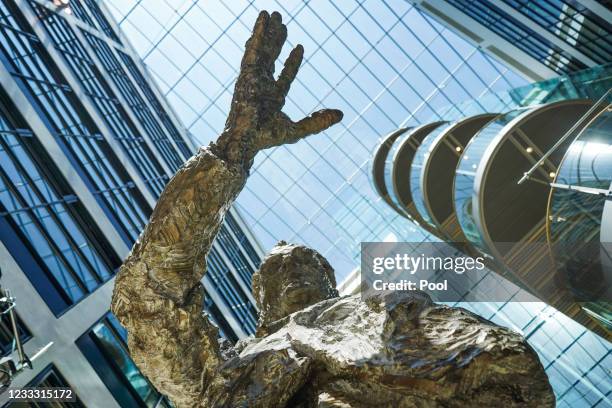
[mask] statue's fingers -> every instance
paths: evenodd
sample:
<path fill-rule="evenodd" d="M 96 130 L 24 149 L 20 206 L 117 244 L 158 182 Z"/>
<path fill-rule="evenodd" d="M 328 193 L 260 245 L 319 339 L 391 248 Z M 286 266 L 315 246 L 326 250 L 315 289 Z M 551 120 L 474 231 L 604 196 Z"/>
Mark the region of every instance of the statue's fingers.
<path fill-rule="evenodd" d="M 341 121 L 343 117 L 342 111 L 335 109 L 324 109 L 313 113 L 309 116 L 295 123 L 294 132 L 294 139 L 300 139 L 309 135 L 318 133 Z"/>
<path fill-rule="evenodd" d="M 284 96 L 288 94 L 291 84 L 296 76 L 303 59 L 304 50 L 302 45 L 298 44 L 291 52 L 287 58 L 284 64 L 283 70 L 281 72 L 277 81 L 277 86 L 280 93 Z"/>
<path fill-rule="evenodd" d="M 277 12 L 273 12 L 270 18 L 267 31 L 267 39 L 265 44 L 267 61 L 269 70 L 273 75 L 275 66 L 275 62 L 280 54 L 287 37 L 287 28 L 282 22 L 281 14 Z"/>
<path fill-rule="evenodd" d="M 269 24 L 270 16 L 266 10 L 261 11 L 255 23 L 251 37 L 247 41 L 245 45 L 245 51 L 242 62 L 242 65 L 249 64 L 255 64 L 265 44 L 267 29 Z"/>

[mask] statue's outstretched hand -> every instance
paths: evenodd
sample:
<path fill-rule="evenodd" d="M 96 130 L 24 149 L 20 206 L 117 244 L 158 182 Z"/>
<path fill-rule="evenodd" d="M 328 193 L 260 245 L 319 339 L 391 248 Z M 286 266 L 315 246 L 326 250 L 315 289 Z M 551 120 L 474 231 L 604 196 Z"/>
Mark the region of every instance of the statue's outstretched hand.
<path fill-rule="evenodd" d="M 318 133 L 340 121 L 344 114 L 338 109 L 322 109 L 296 122 L 292 121 L 282 110 L 288 92 L 303 59 L 303 48 L 300 44 L 294 48 L 286 60 L 278 79 L 274 79 L 275 62 L 287 37 L 287 31 L 279 13 L 274 11 L 271 16 L 263 10 L 258 17 L 251 36 L 246 45 L 246 49 L 241 64 L 240 73 L 236 83 L 230 111 L 223 133 L 218 139 L 216 147 L 218 152 L 225 160 L 243 165 L 246 170 L 250 168 L 255 154 L 260 150 L 288 143 L 293 143 L 309 135 Z"/>

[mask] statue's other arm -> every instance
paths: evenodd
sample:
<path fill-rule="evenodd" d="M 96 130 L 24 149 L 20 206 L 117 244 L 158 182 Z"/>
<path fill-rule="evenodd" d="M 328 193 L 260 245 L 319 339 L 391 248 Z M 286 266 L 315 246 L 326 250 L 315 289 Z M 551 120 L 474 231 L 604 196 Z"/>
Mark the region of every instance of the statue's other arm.
<path fill-rule="evenodd" d="M 203 289 L 200 282 L 206 271 L 206 256 L 219 229 L 225 213 L 244 186 L 255 155 L 260 150 L 287 143 L 293 143 L 311 134 L 318 133 L 341 120 L 343 114 L 337 110 L 321 110 L 295 123 L 281 111 L 288 91 L 302 61 L 303 49 L 299 44 L 290 54 L 278 79 L 274 79 L 274 64 L 286 39 L 287 32 L 278 13 L 269 14 L 264 11 L 258 17 L 251 37 L 247 42 L 226 126 L 216 143 L 202 149 L 183 166 L 168 184 L 158 201 L 149 223 L 123 265 L 116 279 L 111 309 L 128 331 L 130 352 L 137 365 L 159 390 L 170 397 L 177 406 L 192 406 L 212 377 L 221 360 L 217 339 L 217 331 L 202 313 Z"/>

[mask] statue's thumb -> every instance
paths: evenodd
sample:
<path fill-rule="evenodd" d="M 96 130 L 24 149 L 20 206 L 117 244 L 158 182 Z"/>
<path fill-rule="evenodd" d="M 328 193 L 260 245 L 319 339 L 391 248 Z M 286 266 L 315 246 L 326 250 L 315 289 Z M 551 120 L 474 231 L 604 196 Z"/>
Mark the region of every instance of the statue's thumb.
<path fill-rule="evenodd" d="M 343 117 L 343 112 L 336 109 L 322 109 L 297 122 L 295 128 L 296 138 L 301 138 L 309 135 L 318 133 L 341 121 Z"/>

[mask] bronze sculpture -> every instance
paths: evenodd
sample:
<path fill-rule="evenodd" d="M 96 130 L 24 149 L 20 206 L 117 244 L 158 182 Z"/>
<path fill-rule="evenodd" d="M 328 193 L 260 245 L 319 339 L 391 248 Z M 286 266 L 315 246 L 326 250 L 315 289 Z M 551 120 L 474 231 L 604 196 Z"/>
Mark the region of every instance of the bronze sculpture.
<path fill-rule="evenodd" d="M 261 312 L 257 336 L 245 340 L 232 347 L 218 341 L 218 331 L 202 312 L 203 292 L 201 281 L 206 269 L 205 259 L 225 213 L 245 184 L 254 156 L 260 150 L 295 141 L 319 132 L 342 120 L 341 111 L 325 109 L 294 123 L 281 111 L 288 91 L 302 61 L 303 48 L 299 45 L 291 52 L 278 79 L 274 79 L 274 65 L 288 34 L 279 14 L 260 13 L 246 48 L 225 129 L 217 141 L 202 149 L 179 170 L 160 197 L 150 221 L 117 275 L 111 310 L 128 330 L 130 354 L 142 372 L 178 407 L 303 407 L 456 406 L 502 404 L 510 406 L 554 406 L 554 397 L 537 355 L 518 334 L 497 326 L 462 309 L 434 305 L 426 294 L 395 294 L 362 301 L 359 296 L 338 297 L 332 268 L 322 256 L 310 249 L 282 242 L 270 253 L 254 277 L 254 294 Z"/>

